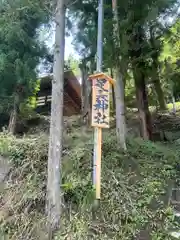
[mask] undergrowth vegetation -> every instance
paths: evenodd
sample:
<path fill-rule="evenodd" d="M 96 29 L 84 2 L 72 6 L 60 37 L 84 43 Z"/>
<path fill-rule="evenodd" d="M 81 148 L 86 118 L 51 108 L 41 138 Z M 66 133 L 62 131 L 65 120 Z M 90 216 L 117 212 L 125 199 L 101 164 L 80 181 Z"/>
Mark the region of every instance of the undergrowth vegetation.
<path fill-rule="evenodd" d="M 172 183 L 177 173 L 176 165 L 179 160 L 180 154 L 178 147 L 171 148 L 159 143 L 145 142 L 140 139 L 128 139 L 128 150 L 125 154 L 117 148 L 115 134 L 113 130 L 104 134 L 103 147 L 102 172 L 102 198 L 100 208 L 94 212 L 92 208 L 94 198 L 91 180 L 92 176 L 92 164 L 93 146 L 92 137 L 90 133 L 84 136 L 84 142 L 72 131 L 65 141 L 63 153 L 64 157 L 62 169 L 62 187 L 64 194 L 64 209 L 60 232 L 56 235 L 55 239 L 60 240 L 71 239 L 78 240 L 93 239 L 106 240 L 113 239 L 130 240 L 142 233 L 142 229 L 146 231 L 147 236 L 154 240 L 171 239 L 167 232 L 173 223 L 172 209 L 169 205 Z M 7 239 L 31 239 L 46 239 L 45 214 L 45 202 L 47 167 L 47 158 L 48 140 L 47 135 L 19 138 L 19 139 L 1 132 L 0 137 L 0 154 L 9 157 L 12 165 L 12 169 L 7 178 L 7 183 L 4 191 L 1 195 L 0 216 L 0 227 L 1 235 L 7 236 Z"/>

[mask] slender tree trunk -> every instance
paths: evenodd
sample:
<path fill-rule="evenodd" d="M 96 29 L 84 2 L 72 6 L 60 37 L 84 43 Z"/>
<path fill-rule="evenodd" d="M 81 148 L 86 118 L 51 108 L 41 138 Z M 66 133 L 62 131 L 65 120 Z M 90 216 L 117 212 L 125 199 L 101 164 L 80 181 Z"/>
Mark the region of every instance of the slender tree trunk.
<path fill-rule="evenodd" d="M 116 109 L 116 105 L 115 92 L 114 85 L 112 85 L 112 101 L 113 111 L 113 115 Z M 111 77 L 114 78 L 113 73 L 112 67 L 110 70 L 111 74 Z"/>
<path fill-rule="evenodd" d="M 173 91 L 172 93 L 172 97 L 173 111 L 174 116 L 176 113 L 176 109 L 175 98 L 173 94 Z"/>
<path fill-rule="evenodd" d="M 125 140 L 126 134 L 126 127 L 125 112 L 124 95 L 124 85 L 121 73 L 116 68 L 116 78 L 115 91 L 116 109 L 116 128 L 117 138 L 118 142 L 123 149 L 126 150 L 126 138 Z"/>
<path fill-rule="evenodd" d="M 87 125 L 89 112 L 88 106 L 89 106 L 88 88 L 88 75 L 86 67 L 83 63 L 81 67 L 80 66 L 81 72 L 81 77 L 82 81 L 81 90 L 81 109 L 82 119 L 82 123 L 86 123 Z"/>
<path fill-rule="evenodd" d="M 91 125 L 92 115 L 92 81 L 88 81 L 88 116 L 87 125 L 90 126 Z"/>
<path fill-rule="evenodd" d="M 117 64 L 115 68 L 116 82 L 115 89 L 116 109 L 116 130 L 118 143 L 121 145 L 119 146 L 125 150 L 126 150 L 126 128 L 125 111 L 124 92 L 124 86 L 122 73 L 120 69 L 121 63 L 120 56 L 120 45 L 119 28 L 118 9 L 117 4 L 117 0 L 112 0 L 112 5 L 113 9 L 114 19 L 115 20 L 113 32 L 114 32 L 115 47 L 118 52 L 119 55 L 115 57 L 117 58 Z"/>
<path fill-rule="evenodd" d="M 162 89 L 159 77 L 158 68 L 158 64 L 154 62 L 157 60 L 153 59 L 154 64 L 153 65 L 154 68 L 153 71 L 154 72 L 153 81 L 155 89 L 158 99 L 159 105 L 161 110 L 166 110 L 166 104 L 164 96 L 164 93 Z"/>
<path fill-rule="evenodd" d="M 139 113 L 140 127 L 140 133 L 142 138 L 146 140 L 152 139 L 152 129 L 151 116 L 149 111 L 148 100 L 146 89 L 145 81 L 145 77 L 141 69 L 140 69 L 136 66 L 135 65 L 133 69 L 134 81 L 135 79 L 136 94 L 137 104 Z"/>
<path fill-rule="evenodd" d="M 87 121 L 88 125 L 91 125 L 92 117 L 92 81 L 88 81 L 88 85 L 87 83 L 88 89 L 88 123 Z M 94 59 L 95 58 L 91 59 L 90 64 L 90 68 L 89 70 L 90 74 L 93 74 L 96 69 L 96 64 L 94 60 Z"/>
<path fill-rule="evenodd" d="M 175 116 L 176 114 L 176 103 L 174 95 L 174 85 L 172 81 L 170 79 L 171 91 L 171 95 L 173 107 L 173 110 L 172 108 L 173 112 L 172 110 L 173 113 Z"/>
<path fill-rule="evenodd" d="M 154 35 L 153 27 L 154 26 L 150 27 L 150 43 L 153 51 L 152 58 L 153 62 L 152 67 L 153 65 L 153 70 L 152 70 L 154 74 L 153 75 L 153 81 L 155 89 L 158 99 L 159 105 L 161 110 L 165 110 L 166 108 L 166 104 L 163 91 L 161 85 L 159 75 L 159 63 L 158 59 L 159 55 L 158 50 L 159 46 L 157 46 L 156 41 L 156 37 Z"/>
<path fill-rule="evenodd" d="M 154 84 L 158 99 L 159 105 L 161 110 L 166 110 L 166 104 L 163 91 L 162 90 L 159 78 L 158 77 L 155 81 L 154 79 Z"/>
<path fill-rule="evenodd" d="M 19 95 L 16 93 L 15 92 L 14 101 L 13 108 L 10 115 L 8 130 L 9 133 L 14 134 L 15 132 L 17 121 L 18 116 L 19 104 Z"/>
<path fill-rule="evenodd" d="M 48 171 L 47 194 L 47 206 L 48 216 L 49 236 L 52 236 L 54 231 L 59 227 L 60 223 L 61 211 L 62 201 L 61 179 L 61 173 L 62 151 L 62 146 L 63 124 L 63 108 L 64 74 L 64 58 L 65 36 L 65 0 L 58 0 L 57 3 L 55 18 L 56 25 L 55 38 L 55 42 L 54 61 L 53 70 L 52 93 L 51 113 L 50 134 L 49 144 L 48 163 Z"/>
<path fill-rule="evenodd" d="M 144 44 L 145 35 L 144 30 L 140 24 L 136 25 L 138 26 L 133 26 L 133 28 L 129 33 L 131 37 L 129 42 L 130 48 L 131 61 L 133 72 L 134 79 L 135 83 L 136 93 L 137 105 L 139 114 L 140 126 L 140 133 L 143 138 L 147 140 L 152 138 L 152 129 L 151 116 L 149 110 L 148 102 L 148 98 L 146 90 L 146 82 L 145 80 L 146 66 L 145 62 L 146 60 L 142 53 L 143 53 L 143 49 L 142 48 Z"/>

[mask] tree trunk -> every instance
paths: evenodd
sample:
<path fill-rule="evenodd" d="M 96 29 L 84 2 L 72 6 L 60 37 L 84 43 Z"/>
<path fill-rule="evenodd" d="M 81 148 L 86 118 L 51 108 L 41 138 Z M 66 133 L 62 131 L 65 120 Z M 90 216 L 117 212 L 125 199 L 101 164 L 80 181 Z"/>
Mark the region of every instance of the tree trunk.
<path fill-rule="evenodd" d="M 112 103 L 113 111 L 113 115 L 114 115 L 116 107 L 115 93 L 114 85 L 112 85 Z M 112 67 L 110 70 L 111 74 L 111 77 L 114 78 L 113 73 Z"/>
<path fill-rule="evenodd" d="M 9 133 L 14 134 L 15 132 L 17 121 L 19 106 L 19 95 L 15 93 L 14 100 L 13 108 L 11 112 L 9 121 L 8 130 Z"/>
<path fill-rule="evenodd" d="M 121 73 L 120 68 L 121 70 L 120 47 L 119 26 L 118 11 L 117 0 L 113 0 L 112 2 L 113 12 L 115 22 L 113 28 L 115 48 L 118 54 L 116 57 L 117 63 L 115 70 L 116 80 L 115 90 L 116 108 L 116 130 L 118 143 L 119 143 L 121 148 L 125 150 L 127 149 L 126 146 L 126 130 L 125 111 L 124 92 L 124 87 L 122 71 Z"/>
<path fill-rule="evenodd" d="M 116 130 L 118 143 L 120 144 L 121 148 L 123 148 L 125 150 L 127 149 L 126 144 L 126 138 L 125 140 L 126 132 L 126 127 L 125 112 L 124 95 L 124 85 L 122 76 L 119 70 L 120 69 L 116 69 L 116 78 L 115 91 L 116 109 Z"/>
<path fill-rule="evenodd" d="M 140 69 L 136 66 L 134 66 L 133 71 L 134 78 L 135 82 L 136 92 L 137 103 L 139 115 L 140 125 L 140 133 L 142 138 L 146 140 L 152 139 L 152 129 L 151 116 L 149 111 L 148 100 L 146 89 L 145 81 L 145 77 L 141 69 Z"/>
<path fill-rule="evenodd" d="M 158 99 L 159 105 L 161 110 L 166 110 L 166 104 L 163 91 L 162 90 L 159 78 L 158 78 L 152 82 L 154 82 L 154 85 Z"/>
<path fill-rule="evenodd" d="M 88 81 L 88 116 L 87 125 L 90 126 L 91 125 L 92 115 L 92 81 Z"/>
<path fill-rule="evenodd" d="M 154 71 L 153 82 L 155 89 L 158 99 L 159 105 L 161 110 L 166 110 L 166 104 L 163 91 L 161 85 L 158 72 L 158 64 L 154 62 L 157 60 L 153 59 L 154 64 L 153 65 L 154 69 L 152 70 Z"/>
<path fill-rule="evenodd" d="M 57 3 L 55 18 L 56 25 L 55 38 L 54 63 L 53 68 L 52 94 L 51 112 L 50 133 L 49 145 L 48 160 L 48 171 L 47 194 L 47 200 L 48 222 L 48 226 L 49 236 L 52 236 L 54 231 L 58 228 L 60 224 L 61 210 L 62 201 L 61 182 L 61 173 L 62 151 L 63 123 L 63 108 L 64 74 L 64 58 L 65 36 L 65 4 L 64 0 L 58 0 Z"/>
<path fill-rule="evenodd" d="M 83 63 L 81 67 L 80 66 L 81 72 L 81 77 L 82 81 L 81 90 L 81 109 L 82 119 L 82 123 L 86 124 L 88 123 L 89 107 L 88 109 L 89 105 L 88 88 L 88 76 L 86 67 Z"/>
<path fill-rule="evenodd" d="M 136 97 L 138 110 L 140 123 L 140 133 L 142 138 L 147 140 L 152 139 L 152 131 L 151 116 L 149 110 L 148 102 L 148 98 L 146 90 L 146 80 L 145 82 L 146 76 L 145 78 L 146 70 L 146 58 L 143 54 L 143 49 L 145 38 L 145 34 L 144 29 L 139 23 L 137 26 L 133 26 L 133 28 L 129 31 L 130 41 L 129 39 L 130 50 L 132 69 L 135 83 L 136 93 Z"/>
<path fill-rule="evenodd" d="M 176 113 L 176 109 L 175 98 L 173 94 L 173 91 L 172 93 L 172 97 L 173 111 L 174 116 Z"/>
<path fill-rule="evenodd" d="M 153 81 L 155 89 L 158 99 L 159 105 L 161 110 L 166 110 L 166 104 L 163 91 L 161 85 L 159 75 L 159 63 L 158 59 L 159 55 L 159 51 L 158 50 L 159 46 L 157 46 L 156 42 L 156 37 L 154 35 L 153 26 L 151 26 L 150 29 L 150 42 L 152 49 L 153 52 L 152 55 L 153 64 L 152 62 L 153 70 Z"/>

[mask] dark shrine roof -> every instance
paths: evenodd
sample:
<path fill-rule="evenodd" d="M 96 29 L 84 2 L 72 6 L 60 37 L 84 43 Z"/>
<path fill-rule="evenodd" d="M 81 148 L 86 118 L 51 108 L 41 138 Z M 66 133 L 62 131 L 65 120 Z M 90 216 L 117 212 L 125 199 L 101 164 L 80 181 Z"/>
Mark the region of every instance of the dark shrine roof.
<path fill-rule="evenodd" d="M 79 114 L 81 110 L 81 86 L 79 82 L 75 76 L 72 71 L 65 71 L 64 74 L 64 115 L 69 116 L 76 114 Z M 52 81 L 53 75 L 51 74 L 40 78 L 40 90 L 37 95 L 37 98 L 42 98 L 47 99 L 51 98 L 52 85 Z M 44 113 L 49 114 L 50 112 L 51 100 L 49 101 L 45 101 L 44 99 L 45 103 L 37 107 L 37 111 L 40 113 Z"/>

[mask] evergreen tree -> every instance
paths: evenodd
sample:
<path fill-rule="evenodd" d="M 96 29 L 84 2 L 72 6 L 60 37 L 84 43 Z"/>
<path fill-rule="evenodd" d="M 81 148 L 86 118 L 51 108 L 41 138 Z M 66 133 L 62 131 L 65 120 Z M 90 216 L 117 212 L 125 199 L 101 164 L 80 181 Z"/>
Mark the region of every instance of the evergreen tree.
<path fill-rule="evenodd" d="M 150 115 L 148 105 L 148 97 L 146 87 L 146 83 L 149 78 L 153 78 L 155 83 L 156 89 L 159 95 L 159 99 L 161 102 L 161 107 L 164 108 L 163 94 L 160 83 L 159 78 L 157 78 L 158 72 L 158 63 L 157 59 L 160 51 L 159 46 L 155 45 L 152 46 L 152 42 L 150 44 L 150 36 L 148 36 L 148 29 L 152 29 L 154 22 L 161 21 L 161 19 L 167 16 L 170 16 L 171 12 L 174 12 L 174 7 L 176 6 L 177 0 L 167 0 L 159 1 L 161 0 L 152 1 L 154 0 L 122 1 L 117 1 L 117 8 L 118 16 L 120 49 L 117 49 L 113 42 L 113 31 L 112 33 L 113 19 L 112 12 L 108 11 L 111 6 L 111 0 L 107 0 L 106 3 L 105 10 L 104 43 L 105 55 L 104 68 L 116 66 L 118 56 L 123 62 L 120 67 L 126 77 L 127 67 L 131 67 L 135 81 L 137 104 L 139 111 L 141 130 L 141 135 L 146 139 L 151 138 L 151 131 L 152 133 Z M 94 41 L 97 31 L 97 0 L 91 0 L 90 3 L 78 1 L 75 3 L 71 9 L 70 14 L 71 18 L 79 23 L 78 28 L 76 41 L 75 43 L 77 48 L 82 48 L 79 46 L 84 46 L 82 53 L 93 53 L 93 56 L 96 48 L 96 41 Z M 148 70 L 150 62 L 153 62 L 154 75 L 152 76 Z M 152 40 L 156 40 L 156 36 L 153 36 Z M 152 53 L 155 48 L 154 55 Z"/>
<path fill-rule="evenodd" d="M 14 1 L 10 3 L 7 1 L 1 1 L 0 6 L 1 15 L 0 16 L 0 22 L 1 26 L 0 31 L 0 96 L 5 96 L 13 98 L 11 109 L 11 115 L 9 125 L 9 131 L 13 133 L 14 132 L 20 103 L 26 99 L 31 93 L 34 87 L 36 80 L 37 73 L 36 68 L 39 63 L 40 59 L 44 57 L 46 53 L 46 49 L 38 40 L 37 29 L 44 23 L 48 23 L 48 15 L 45 11 L 44 6 L 41 1 L 28 2 L 24 0 L 20 1 Z"/>

